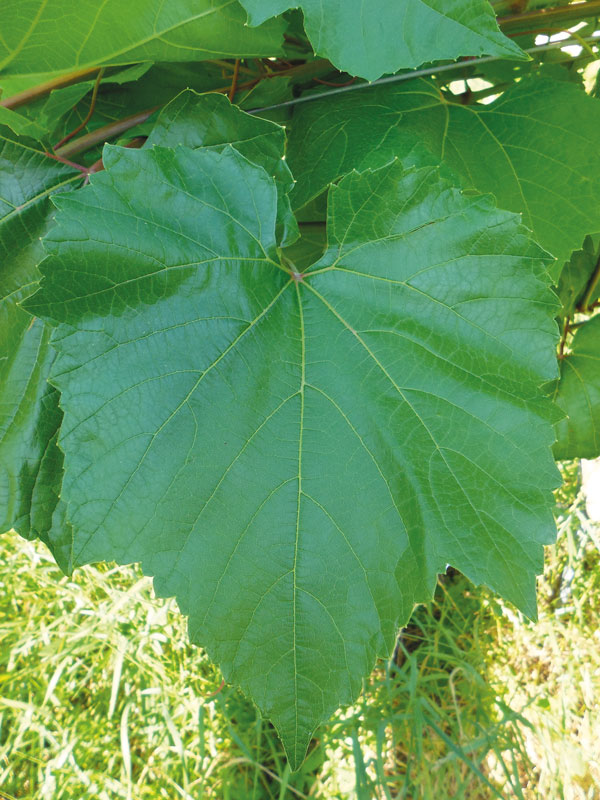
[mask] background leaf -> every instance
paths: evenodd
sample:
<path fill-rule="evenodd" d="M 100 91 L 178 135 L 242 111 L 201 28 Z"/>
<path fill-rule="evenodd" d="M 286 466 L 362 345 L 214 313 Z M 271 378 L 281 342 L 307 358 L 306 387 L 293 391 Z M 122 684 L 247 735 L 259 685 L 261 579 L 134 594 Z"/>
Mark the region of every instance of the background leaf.
<path fill-rule="evenodd" d="M 522 214 L 524 224 L 532 230 L 537 241 L 557 259 L 552 275 L 556 279 L 572 251 L 580 248 L 586 235 L 599 232 L 600 160 L 597 133 L 600 128 L 600 103 L 573 84 L 540 78 L 522 81 L 489 106 L 465 105 L 449 102 L 436 86 L 424 79 L 400 85 L 380 86 L 361 90 L 361 102 L 357 104 L 354 92 L 299 105 L 293 119 L 288 152 L 289 164 L 298 182 L 291 197 L 294 207 L 299 207 L 322 192 L 326 185 L 351 169 L 378 166 L 396 156 L 408 164 L 422 162 L 424 150 L 443 163 L 468 186 L 494 194 L 499 206 Z"/>
<path fill-rule="evenodd" d="M 51 379 L 61 391 L 65 415 L 60 441 L 65 453 L 65 494 L 74 534 L 74 563 L 102 560 L 141 561 L 160 595 L 174 595 L 190 620 L 191 639 L 204 645 L 227 679 L 238 682 L 278 727 L 293 768 L 299 765 L 314 728 L 338 706 L 353 700 L 377 655 L 391 652 L 398 623 L 406 620 L 414 601 L 429 598 L 438 572 L 453 562 L 474 580 L 489 583 L 531 615 L 535 614 L 535 575 L 554 529 L 550 490 L 558 481 L 550 450 L 554 412 L 537 387 L 554 376 L 555 302 L 547 286 L 546 258 L 509 213 L 496 211 L 488 198 L 465 198 L 430 169 L 405 173 L 397 161 L 377 171 L 350 175 L 331 194 L 326 255 L 301 276 L 278 263 L 276 235 L 277 188 L 271 176 L 229 146 L 221 151 L 153 148 L 137 151 L 105 148 L 106 172 L 92 177 L 91 187 L 57 198 L 58 222 L 46 239 L 43 289 L 26 305 L 58 326 L 52 340 L 60 353 Z"/>
<path fill-rule="evenodd" d="M 557 459 L 578 458 L 595 458 L 600 455 L 600 317 L 596 316 L 585 323 L 575 332 L 569 354 L 561 360 L 561 375 L 554 400 L 567 416 L 556 425 L 557 441 L 554 447 L 554 454 Z"/>
<path fill-rule="evenodd" d="M 41 141 L 46 137 L 47 129 L 34 121 L 10 109 L 0 106 L 0 126 L 6 126 L 14 133 L 19 136 L 23 135 L 37 139 Z"/>
<path fill-rule="evenodd" d="M 277 55 L 282 41 L 283 24 L 276 20 L 254 29 L 245 26 L 245 14 L 235 0 L 142 0 L 83 0 L 75 4 L 67 0 L 14 0 L 4 4 L 0 12 L 0 26 L 4 35 L 0 45 L 0 75 L 30 78 L 32 83 L 40 83 L 59 73 L 89 67 L 148 61 L 194 61 L 224 57 Z"/>
<path fill-rule="evenodd" d="M 288 195 L 294 184 L 293 177 L 285 160 L 285 132 L 282 127 L 271 122 L 242 112 L 225 97 L 215 93 L 199 94 L 187 89 L 167 105 L 161 112 L 147 140 L 147 146 L 159 145 L 173 147 L 181 144 L 191 148 L 209 147 L 218 151 L 231 144 L 239 152 L 250 160 L 259 163 L 275 180 L 278 186 L 278 222 L 281 229 L 279 239 L 286 245 L 298 238 L 298 228 L 290 206 Z"/>
<path fill-rule="evenodd" d="M 600 236 L 587 236 L 584 241 L 582 249 L 574 252 L 562 271 L 558 287 L 558 294 L 563 304 L 563 314 L 568 317 L 574 313 L 578 305 L 585 299 L 587 307 L 600 297 L 600 281 L 593 279 L 600 268 Z M 594 284 L 589 286 L 591 280 Z"/>
<path fill-rule="evenodd" d="M 239 0 L 248 11 L 250 23 L 256 25 L 291 8 L 299 7 L 303 10 L 306 31 L 316 54 L 329 58 L 340 70 L 372 80 L 402 68 L 415 67 L 427 61 L 485 54 L 516 59 L 527 59 L 520 48 L 500 32 L 490 5 L 484 0 L 406 0 L 373 0 L 368 6 L 359 0 L 246 0 Z"/>
<path fill-rule="evenodd" d="M 64 535 L 65 531 L 51 533 L 62 471 L 62 454 L 57 448 L 55 438 L 61 419 L 57 391 L 46 382 L 55 354 L 49 343 L 50 331 L 40 319 L 35 319 L 18 305 L 35 291 L 39 275 L 36 266 L 43 253 L 39 238 L 47 229 L 52 210 L 49 193 L 68 190 L 81 176 L 70 168 L 49 159 L 31 143 L 12 138 L 5 132 L 0 138 L 0 317 L 0 532 L 13 528 L 26 538 L 39 537 L 51 546 L 50 537 Z"/>

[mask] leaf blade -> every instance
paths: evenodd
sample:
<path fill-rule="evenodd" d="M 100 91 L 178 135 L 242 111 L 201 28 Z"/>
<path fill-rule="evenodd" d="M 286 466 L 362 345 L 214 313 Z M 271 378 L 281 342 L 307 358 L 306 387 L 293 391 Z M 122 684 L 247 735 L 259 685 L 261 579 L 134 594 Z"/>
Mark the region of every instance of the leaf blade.
<path fill-rule="evenodd" d="M 240 0 L 249 15 L 250 23 L 256 25 L 291 8 L 300 7 L 304 14 L 306 31 L 316 53 L 329 58 L 340 70 L 372 80 L 401 69 L 419 66 L 424 62 L 485 54 L 515 59 L 527 59 L 521 49 L 499 31 L 492 10 L 485 3 L 474 0 L 467 2 L 450 2 L 407 0 L 402 4 L 389 0 L 379 0 L 365 9 L 364 3 L 354 0 L 350 3 L 339 0 L 300 0 L 292 2 L 288 0 Z"/>
<path fill-rule="evenodd" d="M 594 199 L 600 190 L 600 157 L 596 143 L 596 131 L 600 123 L 600 103 L 584 94 L 578 86 L 546 79 L 524 80 L 490 106 L 464 106 L 448 102 L 433 84 L 421 78 L 406 85 L 372 87 L 362 90 L 366 99 L 360 106 L 344 95 L 304 104 L 295 114 L 288 150 L 289 164 L 298 182 L 291 196 L 293 207 L 299 208 L 350 169 L 376 167 L 397 156 L 408 165 L 426 163 L 428 158 L 442 163 L 462 180 L 465 186 L 494 194 L 500 207 L 523 214 L 524 223 L 532 229 L 538 242 L 558 259 L 552 273 L 555 280 L 572 251 L 579 248 L 586 235 L 597 231 L 598 224 Z M 363 113 L 369 114 L 369 126 L 364 126 Z M 472 158 L 474 146 L 478 157 Z"/>
<path fill-rule="evenodd" d="M 24 3 L 14 3 L 4 10 L 3 26 L 6 36 L 0 51 L 0 72 L 12 77 L 43 76 L 45 81 L 56 74 L 86 67 L 115 65 L 147 61 L 195 61 L 214 58 L 244 56 L 269 56 L 277 53 L 281 44 L 282 25 L 276 20 L 254 31 L 244 26 L 244 15 L 236 0 L 174 0 L 167 5 L 159 0 L 136 0 L 125 5 L 116 0 L 90 0 L 76 6 L 66 0 L 28 0 Z"/>
<path fill-rule="evenodd" d="M 596 458 L 600 453 L 600 372 L 598 368 L 600 359 L 600 317 L 594 317 L 584 323 L 575 333 L 571 347 L 571 352 L 561 360 L 561 376 L 556 388 L 555 402 L 565 413 L 565 418 L 556 424 L 557 442 L 553 448 L 556 459 L 586 458 Z"/>
<path fill-rule="evenodd" d="M 286 142 L 284 128 L 274 123 L 245 113 L 232 104 L 225 96 L 213 93 L 198 94 L 189 88 L 172 100 L 161 112 L 148 138 L 146 146 L 156 145 L 170 147 L 181 145 L 192 148 L 209 147 L 218 150 L 230 145 L 252 162 L 259 163 L 277 181 L 279 200 L 278 219 L 281 230 L 280 240 L 283 246 L 290 244 L 298 238 L 298 228 L 291 210 L 288 194 L 294 185 L 293 177 L 284 159 Z"/>

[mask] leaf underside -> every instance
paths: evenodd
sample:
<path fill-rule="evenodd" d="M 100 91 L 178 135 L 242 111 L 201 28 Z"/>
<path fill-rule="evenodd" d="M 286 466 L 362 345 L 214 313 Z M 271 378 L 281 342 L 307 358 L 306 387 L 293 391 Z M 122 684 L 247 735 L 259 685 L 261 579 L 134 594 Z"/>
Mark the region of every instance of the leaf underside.
<path fill-rule="evenodd" d="M 398 624 L 405 622 L 415 602 L 429 598 L 437 575 L 450 562 L 476 582 L 490 585 L 530 615 L 535 615 L 535 576 L 542 564 L 542 545 L 554 537 L 550 490 L 559 482 L 550 451 L 555 412 L 537 388 L 557 375 L 554 355 L 556 299 L 548 288 L 547 258 L 511 213 L 496 210 L 489 197 L 465 197 L 430 168 L 405 171 L 399 161 L 345 178 L 330 191 L 327 252 L 299 276 L 297 265 L 280 262 L 277 236 L 278 186 L 273 176 L 231 146 L 167 149 L 157 146 L 139 151 L 105 147 L 105 169 L 82 191 L 57 197 L 57 222 L 46 238 L 42 288 L 25 305 L 55 326 L 52 341 L 58 353 L 50 379 L 60 392 L 64 419 L 59 441 L 65 456 L 64 496 L 73 533 L 73 563 L 140 561 L 160 595 L 173 595 L 190 620 L 190 634 L 277 725 L 293 769 L 300 764 L 315 726 L 356 696 L 377 655 L 390 653 Z"/>

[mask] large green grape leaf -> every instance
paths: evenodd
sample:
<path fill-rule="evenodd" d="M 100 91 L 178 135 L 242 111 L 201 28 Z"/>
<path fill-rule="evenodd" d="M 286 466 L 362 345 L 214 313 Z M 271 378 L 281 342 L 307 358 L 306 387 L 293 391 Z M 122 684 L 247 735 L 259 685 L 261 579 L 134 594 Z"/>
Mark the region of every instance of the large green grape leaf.
<path fill-rule="evenodd" d="M 76 565 L 101 560 L 140 561 L 160 595 L 174 595 L 190 620 L 190 634 L 277 725 L 293 768 L 299 765 L 315 726 L 356 696 L 377 655 L 389 654 L 398 624 L 406 621 L 414 602 L 430 597 L 437 573 L 451 562 L 475 581 L 489 584 L 530 615 L 535 615 L 535 575 L 542 566 L 542 545 L 553 538 L 551 490 L 559 481 L 551 454 L 553 407 L 538 386 L 556 377 L 554 298 L 547 285 L 547 256 L 531 241 L 515 215 L 495 209 L 489 197 L 466 197 L 441 180 L 434 168 L 405 172 L 398 161 L 371 172 L 350 174 L 331 193 L 328 216 L 328 250 L 304 273 L 279 261 L 276 238 L 277 188 L 272 176 L 234 150 L 149 148 L 135 152 L 106 146 L 105 169 L 82 191 L 57 197 L 57 222 L 45 240 L 44 281 L 27 308 L 57 325 L 52 341 L 58 352 L 51 380 L 60 390 L 64 419 L 59 442 L 65 454 L 64 493 L 74 531 L 73 554 Z"/>
<path fill-rule="evenodd" d="M 64 529 L 53 531 L 53 515 L 57 503 L 63 457 L 56 445 L 56 435 L 61 419 L 57 390 L 46 383 L 55 354 L 49 343 L 49 330 L 40 319 L 35 319 L 18 304 L 35 291 L 39 276 L 36 266 L 43 254 L 39 238 L 46 231 L 53 208 L 49 200 L 50 193 L 68 190 L 81 176 L 70 168 L 48 159 L 30 143 L 0 133 L 0 514 L 0 532 L 14 527 L 23 537 L 40 537 L 53 549 L 51 540 L 64 534 Z M 66 563 L 59 557 L 62 567 Z"/>
<path fill-rule="evenodd" d="M 499 31 L 492 8 L 486 0 L 373 0 L 367 5 L 361 0 L 239 0 L 248 11 L 250 24 L 256 25 L 291 8 L 300 7 L 304 14 L 306 32 L 316 53 L 326 57 L 341 70 L 373 80 L 385 73 L 393 73 L 402 68 L 415 67 L 425 62 L 486 54 L 512 59 L 527 58 L 519 47 Z"/>
<path fill-rule="evenodd" d="M 555 398 L 557 405 L 568 415 L 556 425 L 557 441 L 554 447 L 555 457 L 559 459 L 578 458 L 595 458 L 600 455 L 600 317 L 593 317 L 576 330 L 571 347 L 571 352 L 561 360 L 560 377 Z"/>
<path fill-rule="evenodd" d="M 195 61 L 215 58 L 243 56 L 271 56 L 278 54 L 282 40 L 283 23 L 276 19 L 254 30 L 245 25 L 245 13 L 235 0 L 128 0 L 80 0 L 76 4 L 69 0 L 6 0 L 0 9 L 0 73 L 12 77 L 30 76 L 37 81 L 49 80 L 54 74 L 101 65 L 124 64 L 145 61 Z"/>
<path fill-rule="evenodd" d="M 495 195 L 499 206 L 522 214 L 524 223 L 533 231 L 538 242 L 558 259 L 553 272 L 554 278 L 573 250 L 580 248 L 586 234 L 600 232 L 600 150 L 597 139 L 600 128 L 600 103 L 573 84 L 546 79 L 524 80 L 489 106 L 466 106 L 452 103 L 429 81 L 422 79 L 399 85 L 386 85 L 360 90 L 359 98 L 352 92 L 300 105 L 295 113 L 288 149 L 288 159 L 297 183 L 290 200 L 298 208 L 321 193 L 327 184 L 354 168 L 375 167 L 397 156 L 407 163 L 422 162 L 424 149 L 462 178 L 465 184 Z"/>
<path fill-rule="evenodd" d="M 288 194 L 294 185 L 294 179 L 284 158 L 286 139 L 283 127 L 264 119 L 249 115 L 230 103 L 225 96 L 215 93 L 198 94 L 192 90 L 185 90 L 170 102 L 160 114 L 147 140 L 147 146 L 159 145 L 173 147 L 181 144 L 191 148 L 210 147 L 219 150 L 230 144 L 249 160 L 260 163 L 275 180 L 278 186 L 278 222 L 281 230 L 280 241 L 286 245 L 298 238 L 298 228 L 291 210 Z"/>

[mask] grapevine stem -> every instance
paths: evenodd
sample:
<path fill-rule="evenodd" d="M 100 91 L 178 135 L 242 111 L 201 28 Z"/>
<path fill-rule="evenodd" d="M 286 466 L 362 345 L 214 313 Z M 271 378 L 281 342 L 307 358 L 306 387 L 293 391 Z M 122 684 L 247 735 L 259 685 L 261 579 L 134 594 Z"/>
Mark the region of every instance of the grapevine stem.
<path fill-rule="evenodd" d="M 0 101 L 0 106 L 13 109 L 32 102 L 51 93 L 53 90 L 63 88 L 95 77 L 100 70 L 99 66 L 76 71 L 58 77 L 15 94 L 10 97 Z M 213 60 L 206 62 L 232 70 L 235 66 L 227 61 L 223 60 Z M 240 66 L 239 71 L 249 75 L 253 74 L 252 70 L 244 66 Z"/>
<path fill-rule="evenodd" d="M 222 679 L 220 684 L 218 688 L 214 691 L 207 695 L 207 699 L 213 698 L 214 697 L 220 693 L 224 688 L 226 684 L 224 679 Z"/>
<path fill-rule="evenodd" d="M 238 80 L 240 65 L 240 60 L 238 57 L 235 62 L 234 70 L 231 83 L 231 86 L 228 93 L 228 99 L 233 102 L 237 89 Z"/>
<path fill-rule="evenodd" d="M 219 66 L 230 71 L 235 70 L 235 65 L 228 61 L 224 60 L 212 60 L 205 62 Z M 250 75 L 254 75 L 253 70 L 249 68 L 239 64 L 238 68 L 238 72 Z"/>
<path fill-rule="evenodd" d="M 285 42 L 294 46 L 306 52 L 309 48 L 308 43 L 304 42 L 297 38 L 287 34 L 284 34 L 284 40 Z"/>
<path fill-rule="evenodd" d="M 546 21 L 562 21 L 574 19 L 580 19 L 587 16 L 594 16 L 600 13 L 600 0 L 588 0 L 588 2 L 572 4 L 567 6 L 543 9 L 539 9 L 505 16 L 498 18 L 498 24 L 503 31 L 520 27 L 531 22 Z"/>
<path fill-rule="evenodd" d="M 260 108 L 250 109 L 248 113 L 257 114 L 339 94 L 386 84 L 413 80 L 417 78 L 446 73 L 501 60 L 497 57 L 485 56 L 467 61 L 440 65 L 384 77 L 372 82 L 354 83 L 318 93 L 305 95 L 280 103 Z M 148 119 L 160 106 L 156 106 L 123 119 L 112 122 L 100 128 L 56 149 L 57 156 L 66 158 L 89 149 L 102 142 L 119 135 Z M 303 76 L 313 78 L 332 70 L 332 65 L 325 59 L 319 59 L 305 63 L 275 73 L 267 73 L 263 76 L 247 83 L 237 84 L 237 89 L 250 88 L 261 80 L 276 76 Z M 573 37 L 572 39 L 529 48 L 523 51 L 529 54 L 562 48 L 571 43 L 598 43 L 598 37 Z M 15 107 L 15 100 L 20 105 L 45 94 L 48 84 L 44 84 L 19 95 L 15 95 L 2 103 L 6 107 Z M 76 77 L 74 72 L 67 83 L 50 82 L 56 88 L 85 79 Z M 212 91 L 230 93 L 232 84 Z M 591 0 L 585 6 L 597 5 L 600 10 L 600 0 Z M 85 72 L 85 77 L 89 77 L 91 72 L 96 75 L 97 69 Z M 23 99 L 24 94 L 28 94 L 28 99 Z"/>
<path fill-rule="evenodd" d="M 45 151 L 45 156 L 58 161 L 77 170 L 83 174 L 87 174 L 88 168 L 80 164 L 74 162 L 56 153 Z"/>
<path fill-rule="evenodd" d="M 64 75 L 33 87 L 16 94 L 4 100 L 0 101 L 0 106 L 11 109 L 30 103 L 49 94 L 53 90 L 66 87 L 87 80 L 96 76 L 100 69 L 98 66 L 90 69 L 81 70 Z"/>
<path fill-rule="evenodd" d="M 61 156 L 67 158 L 89 149 L 98 144 L 123 133 L 136 125 L 140 124 L 149 118 L 160 106 L 141 111 L 129 117 L 112 122 L 78 138 L 67 144 L 55 150 Z M 304 76 L 311 78 L 320 74 L 325 74 L 333 69 L 331 63 L 325 59 L 318 59 L 312 62 L 304 63 L 279 72 L 267 73 L 251 81 L 236 85 L 238 90 L 252 88 L 261 80 L 282 76 Z M 211 91 L 222 93 L 229 93 L 231 89 L 231 84 Z"/>
<path fill-rule="evenodd" d="M 566 341 L 569 333 L 571 329 L 571 317 L 567 317 L 564 321 L 564 325 L 562 334 L 559 345 L 558 356 L 559 361 L 565 358 L 565 352 Z"/>
<path fill-rule="evenodd" d="M 102 142 L 119 135 L 125 132 L 136 125 L 140 124 L 148 119 L 160 106 L 155 107 L 142 111 L 123 119 L 112 122 L 78 138 L 55 151 L 57 155 L 64 158 L 68 158 L 76 154 L 87 150 Z"/>
<path fill-rule="evenodd" d="M 460 62 L 430 67 L 394 75 L 390 75 L 371 82 L 356 83 L 316 94 L 304 95 L 282 103 L 250 110 L 249 113 L 260 113 L 324 98 L 343 93 L 364 89 L 376 86 L 413 80 L 418 78 L 441 74 L 493 62 L 501 61 L 501 58 L 493 56 L 485 56 Z M 545 51 L 560 49 L 570 44 L 579 44 L 583 41 L 590 43 L 598 43 L 598 38 L 591 36 L 579 41 L 575 38 L 569 39 L 529 48 L 522 51 L 528 54 L 532 54 Z M 586 54 L 586 58 L 590 57 Z"/>

